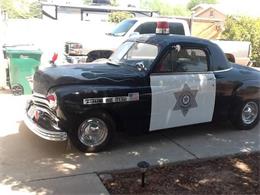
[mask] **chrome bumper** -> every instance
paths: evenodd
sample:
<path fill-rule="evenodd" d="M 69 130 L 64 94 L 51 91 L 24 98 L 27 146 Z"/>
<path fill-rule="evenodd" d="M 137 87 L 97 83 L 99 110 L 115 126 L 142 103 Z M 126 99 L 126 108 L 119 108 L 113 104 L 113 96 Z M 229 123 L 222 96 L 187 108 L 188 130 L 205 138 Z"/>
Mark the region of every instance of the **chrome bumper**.
<path fill-rule="evenodd" d="M 43 128 L 38 125 L 29 117 L 27 113 L 25 113 L 24 120 L 25 123 L 30 130 L 37 135 L 42 138 L 47 140 L 54 141 L 63 141 L 67 140 L 67 133 L 63 131 L 59 132 L 55 131 L 50 131 Z"/>

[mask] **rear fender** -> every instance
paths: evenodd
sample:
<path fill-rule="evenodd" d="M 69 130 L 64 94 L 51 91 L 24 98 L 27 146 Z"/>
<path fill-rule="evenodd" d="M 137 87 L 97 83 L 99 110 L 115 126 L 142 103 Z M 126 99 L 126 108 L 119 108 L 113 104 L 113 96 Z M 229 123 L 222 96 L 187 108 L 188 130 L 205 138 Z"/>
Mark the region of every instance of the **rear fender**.
<path fill-rule="evenodd" d="M 260 101 L 260 80 L 247 80 L 249 81 L 244 81 L 242 85 L 235 90 L 233 96 L 234 94 L 235 99 L 233 102 L 233 106 L 237 106 L 235 105 L 240 104 L 243 102 L 251 100 Z"/>

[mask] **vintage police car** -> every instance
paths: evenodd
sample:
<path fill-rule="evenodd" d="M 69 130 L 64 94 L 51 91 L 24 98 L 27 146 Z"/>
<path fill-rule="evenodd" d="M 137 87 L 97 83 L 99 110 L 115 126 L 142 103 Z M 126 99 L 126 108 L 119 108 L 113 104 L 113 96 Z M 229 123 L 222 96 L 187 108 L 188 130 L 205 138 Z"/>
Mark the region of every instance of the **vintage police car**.
<path fill-rule="evenodd" d="M 210 122 L 215 118 L 219 120 L 228 119 L 239 129 L 251 129 L 259 122 L 260 78 L 260 72 L 253 69 L 228 62 L 221 49 L 215 44 L 209 41 L 197 38 L 183 36 L 151 34 L 133 37 L 123 43 L 107 61 L 87 64 L 50 67 L 39 71 L 34 75 L 34 93 L 31 100 L 27 105 L 25 121 L 29 129 L 44 139 L 56 141 L 62 141 L 70 138 L 78 149 L 85 152 L 95 152 L 105 148 L 111 139 L 115 131 L 122 129 L 133 132 L 147 132 L 194 124 Z"/>

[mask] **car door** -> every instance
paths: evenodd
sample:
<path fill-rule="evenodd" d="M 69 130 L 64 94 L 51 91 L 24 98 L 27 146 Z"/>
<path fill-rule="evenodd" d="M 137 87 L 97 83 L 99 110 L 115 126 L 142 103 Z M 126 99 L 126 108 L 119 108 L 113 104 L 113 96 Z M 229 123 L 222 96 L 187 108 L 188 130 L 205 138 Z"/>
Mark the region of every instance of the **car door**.
<path fill-rule="evenodd" d="M 203 47 L 186 44 L 179 44 L 177 45 L 173 45 L 166 53 L 155 67 L 154 71 L 150 76 L 150 82 L 152 95 L 151 106 L 150 131 L 194 124 L 208 122 L 212 120 L 214 110 L 216 90 L 216 80 L 213 72 L 209 71 L 209 51 Z"/>

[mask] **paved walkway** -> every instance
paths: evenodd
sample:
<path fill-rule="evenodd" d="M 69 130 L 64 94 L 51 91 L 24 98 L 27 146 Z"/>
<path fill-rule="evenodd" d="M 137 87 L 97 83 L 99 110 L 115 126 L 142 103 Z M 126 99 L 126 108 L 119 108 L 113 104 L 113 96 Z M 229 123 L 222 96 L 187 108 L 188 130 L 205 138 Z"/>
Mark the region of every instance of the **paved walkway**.
<path fill-rule="evenodd" d="M 66 142 L 59 143 L 46 141 L 39 138 L 34 135 L 21 123 L 23 113 L 24 103 L 27 97 L 15 97 L 4 93 L 0 97 L 0 117 L 1 123 L 0 132 L 0 192 L 9 192 L 40 194 L 108 194 L 108 193 L 95 173 L 113 170 L 132 168 L 140 161 L 145 160 L 149 162 L 153 165 L 161 165 L 165 163 L 212 157 L 233 154 L 243 152 L 260 151 L 260 130 L 259 126 L 250 131 L 239 131 L 234 129 L 229 125 L 220 125 L 206 124 L 160 131 L 145 135 L 133 137 L 122 134 L 118 136 L 114 143 L 107 151 L 96 154 L 84 154 L 79 152 L 74 148 L 68 149 Z"/>

